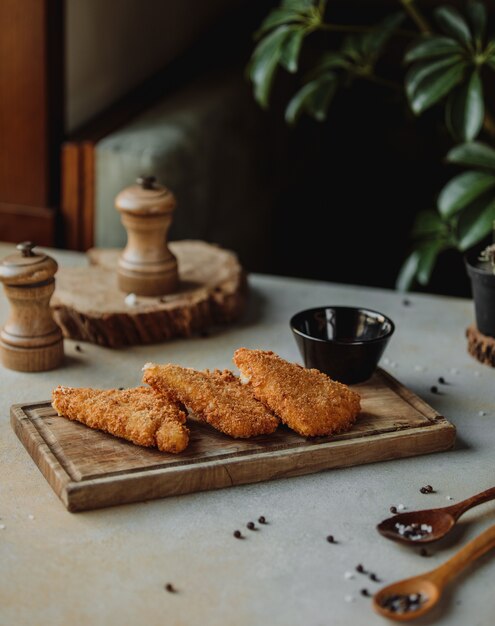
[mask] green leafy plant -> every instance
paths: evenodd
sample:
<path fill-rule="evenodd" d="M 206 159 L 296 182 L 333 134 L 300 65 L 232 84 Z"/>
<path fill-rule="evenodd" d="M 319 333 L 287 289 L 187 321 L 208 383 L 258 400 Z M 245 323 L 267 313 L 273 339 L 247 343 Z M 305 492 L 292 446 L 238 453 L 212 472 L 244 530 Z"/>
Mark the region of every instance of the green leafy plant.
<path fill-rule="evenodd" d="M 300 85 L 286 106 L 285 117 L 289 124 L 295 124 L 302 115 L 308 115 L 321 122 L 325 120 L 333 100 L 341 89 L 348 87 L 356 80 L 367 80 L 395 90 L 403 88 L 377 73 L 377 65 L 392 36 L 405 40 L 403 61 L 406 68 L 403 92 L 412 111 L 416 116 L 436 105 L 444 106 L 445 126 L 456 145 L 447 153 L 446 162 L 469 169 L 455 176 L 438 194 L 436 209 L 419 212 L 413 230 L 413 249 L 405 261 L 397 281 L 398 289 L 409 289 L 416 281 L 424 285 L 428 284 L 439 253 L 450 248 L 464 251 L 477 244 L 489 234 L 495 217 L 495 148 L 475 140 L 482 132 L 490 142 L 495 139 L 495 124 L 486 108 L 484 84 L 495 69 L 495 39 L 486 36 L 487 15 L 485 5 L 479 0 L 468 0 L 462 13 L 449 4 L 435 8 L 431 16 L 425 16 L 413 0 L 398 0 L 399 10 L 373 26 L 335 24 L 326 20 L 326 0 L 282 0 L 281 4 L 266 17 L 256 35 L 258 42 L 248 67 L 248 74 L 253 84 L 255 98 L 263 108 L 267 106 L 278 69 L 300 76 Z M 301 70 L 301 56 L 311 35 L 316 32 L 341 34 L 339 45 L 326 50 Z"/>

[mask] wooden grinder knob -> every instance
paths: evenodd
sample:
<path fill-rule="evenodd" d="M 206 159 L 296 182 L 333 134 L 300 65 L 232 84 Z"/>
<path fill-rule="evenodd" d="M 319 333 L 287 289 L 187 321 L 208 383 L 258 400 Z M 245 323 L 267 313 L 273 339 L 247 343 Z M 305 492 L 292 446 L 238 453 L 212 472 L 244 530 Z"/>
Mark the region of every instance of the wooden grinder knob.
<path fill-rule="evenodd" d="M 166 188 L 156 183 L 154 177 L 139 177 L 136 184 L 121 191 L 116 198 L 116 208 L 121 214 L 122 223 L 126 229 L 128 238 L 127 244 L 119 259 L 118 268 L 118 284 L 122 291 L 142 296 L 159 296 L 175 292 L 178 287 L 178 272 L 176 259 L 167 246 L 167 237 L 176 203 L 174 195 Z"/>
<path fill-rule="evenodd" d="M 27 372 L 46 371 L 60 366 L 64 356 L 62 332 L 53 319 L 49 303 L 55 288 L 54 276 L 58 268 L 56 261 L 45 254 L 37 254 L 33 252 L 34 244 L 30 242 L 23 242 L 17 246 L 18 252 L 4 258 L 0 265 L 0 280 L 4 285 L 5 292 L 11 306 L 10 314 L 0 334 L 0 354 L 3 365 L 10 369 Z"/>

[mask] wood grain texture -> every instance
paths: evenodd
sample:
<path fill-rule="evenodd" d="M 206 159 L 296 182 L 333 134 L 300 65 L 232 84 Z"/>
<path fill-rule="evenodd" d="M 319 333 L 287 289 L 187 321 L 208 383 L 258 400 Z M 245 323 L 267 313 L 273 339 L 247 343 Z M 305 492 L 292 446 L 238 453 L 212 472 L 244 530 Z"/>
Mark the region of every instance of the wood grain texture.
<path fill-rule="evenodd" d="M 495 367 L 495 338 L 483 335 L 474 324 L 466 329 L 466 335 L 468 342 L 468 351 L 472 356 L 483 364 Z"/>
<path fill-rule="evenodd" d="M 1 240 L 7 242 L 18 243 L 23 240 L 30 240 L 36 242 L 37 245 L 51 247 L 55 246 L 56 220 L 56 210 L 43 207 L 34 207 L 14 204 L 0 203 L 0 232 Z"/>
<path fill-rule="evenodd" d="M 446 450 L 454 446 L 455 428 L 422 400 L 381 369 L 369 382 L 354 386 L 362 397 L 362 412 L 355 426 L 350 432 L 335 436 L 307 440 L 282 426 L 272 435 L 248 440 L 234 440 L 212 429 L 205 424 L 190 420 L 191 437 L 189 448 L 178 456 L 139 447 L 58 416 L 47 401 L 12 406 L 11 411 L 12 427 L 49 483 L 68 509 L 73 512 L 194 492 L 311 473 L 323 470 L 406 457 Z"/>
<path fill-rule="evenodd" d="M 1 35 L 0 40 L 0 134 L 2 145 L 0 156 L 0 201 L 13 206 L 27 206 L 40 209 L 57 206 L 59 195 L 59 152 L 63 131 L 63 36 L 63 0 L 3 0 L 0 4 Z M 15 213 L 9 212 L 2 215 L 2 239 L 17 241 L 29 237 L 19 226 Z M 49 235 L 43 235 L 43 243 L 53 244 L 55 237 L 55 222 L 48 221 L 43 223 L 45 230 L 50 229 Z M 41 243 L 41 237 L 34 237 L 35 241 Z M 24 223 L 29 222 L 23 213 Z"/>
<path fill-rule="evenodd" d="M 133 307 L 125 303 L 126 293 L 119 290 L 117 282 L 117 262 L 120 250 L 92 250 L 89 255 L 90 260 L 97 265 L 85 268 L 61 268 L 57 275 L 57 287 L 52 302 L 55 319 L 67 337 L 115 348 L 127 345 L 155 343 L 179 336 L 186 337 L 205 330 L 215 324 L 232 322 L 242 314 L 246 302 L 247 286 L 245 274 L 235 254 L 204 242 L 187 240 L 170 243 L 170 249 L 178 260 L 180 283 L 177 293 L 158 298 L 139 297 Z"/>

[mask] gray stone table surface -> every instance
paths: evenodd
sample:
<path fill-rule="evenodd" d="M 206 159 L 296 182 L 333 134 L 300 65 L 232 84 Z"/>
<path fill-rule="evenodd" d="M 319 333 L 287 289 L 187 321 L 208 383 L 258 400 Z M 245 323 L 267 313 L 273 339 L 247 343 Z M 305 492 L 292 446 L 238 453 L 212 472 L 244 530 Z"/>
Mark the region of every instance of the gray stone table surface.
<path fill-rule="evenodd" d="M 66 341 L 67 366 L 51 373 L 23 374 L 0 368 L 0 624 L 9 626 L 38 625 L 239 625 L 372 626 L 388 623 L 372 611 L 370 600 L 360 595 L 362 587 L 374 592 L 380 585 L 357 573 L 349 581 L 344 575 L 360 562 L 387 583 L 435 567 L 495 521 L 495 502 L 487 503 L 467 513 L 453 539 L 431 549 L 429 558 L 379 537 L 373 527 L 389 513 L 389 506 L 402 503 L 410 509 L 443 506 L 495 485 L 495 371 L 474 361 L 467 353 L 464 332 L 473 317 L 472 301 L 412 294 L 406 307 L 402 295 L 390 291 L 268 276 L 253 275 L 251 306 L 243 322 L 207 337 L 116 351 L 85 344 L 80 354 L 72 341 Z M 9 427 L 10 404 L 48 398 L 55 385 L 116 387 L 138 385 L 142 366 L 146 361 L 173 362 L 192 367 L 231 367 L 231 355 L 238 346 L 272 349 L 289 360 L 300 360 L 287 323 L 293 312 L 322 304 L 359 305 L 377 309 L 394 318 L 397 329 L 381 364 L 458 426 L 458 442 L 454 451 L 331 471 L 307 476 L 190 495 L 72 515 L 66 511 Z M 490 554 L 455 582 L 440 608 L 417 624 L 488 626 L 495 624 L 495 553 Z M 240 542 L 231 533 L 262 514 L 270 523 Z M 55 251 L 56 258 L 64 265 L 84 265 L 83 254 Z M 448 382 L 437 396 L 429 391 L 441 375 Z M 7 304 L 4 294 L 0 295 L 0 322 L 6 320 Z M 437 493 L 423 496 L 418 488 L 431 483 Z M 171 581 L 179 591 L 172 595 L 163 589 Z M 0 244 L 0 258 L 13 248 Z M 331 545 L 325 539 L 331 532 L 339 543 Z"/>

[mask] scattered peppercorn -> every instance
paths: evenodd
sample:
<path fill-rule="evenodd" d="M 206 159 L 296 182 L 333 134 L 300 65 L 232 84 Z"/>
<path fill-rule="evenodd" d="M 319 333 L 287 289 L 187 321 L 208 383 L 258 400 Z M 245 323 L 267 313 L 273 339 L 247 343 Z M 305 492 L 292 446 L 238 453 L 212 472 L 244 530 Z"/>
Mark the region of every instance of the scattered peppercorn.
<path fill-rule="evenodd" d="M 433 487 L 430 485 L 426 485 L 420 489 L 420 492 L 424 494 L 429 494 L 434 492 Z"/>
<path fill-rule="evenodd" d="M 405 306 L 410 306 L 411 303 L 410 300 L 406 299 L 404 299 L 402 303 Z"/>
<path fill-rule="evenodd" d="M 438 392 L 438 387 L 434 385 L 430 388 L 431 393 L 437 394 Z"/>
<path fill-rule="evenodd" d="M 361 595 L 366 597 L 370 597 L 371 594 L 369 592 L 366 588 L 364 588 L 360 590 Z"/>
<path fill-rule="evenodd" d="M 124 390 L 124 387 L 119 387 L 118 390 L 120 391 Z"/>
<path fill-rule="evenodd" d="M 390 508 L 390 512 L 395 515 L 396 513 L 397 515 L 397 508 L 395 506 L 391 506 Z"/>
<path fill-rule="evenodd" d="M 264 516 L 260 516 L 258 519 L 258 522 L 261 524 L 265 524 L 267 523 L 265 518 Z"/>
<path fill-rule="evenodd" d="M 255 530 L 255 525 L 254 523 L 250 521 L 250 522 L 246 523 L 248 524 L 246 525 L 249 530 Z"/>
<path fill-rule="evenodd" d="M 358 564 L 355 569 L 359 573 L 365 573 L 365 570 L 362 564 Z"/>
<path fill-rule="evenodd" d="M 439 377 L 438 379 L 438 383 L 443 384 L 447 384 L 444 378 L 443 377 Z"/>
<path fill-rule="evenodd" d="M 380 581 L 375 573 L 371 573 L 369 576 L 370 580 L 372 580 L 374 582 L 380 582 Z"/>
<path fill-rule="evenodd" d="M 177 591 L 171 583 L 167 583 L 165 586 L 166 591 L 171 592 L 169 593 L 174 593 Z"/>
<path fill-rule="evenodd" d="M 328 535 L 326 538 L 327 542 L 332 543 L 336 543 L 333 535 Z"/>
<path fill-rule="evenodd" d="M 235 530 L 237 531 L 234 531 L 233 535 L 234 537 L 239 539 L 243 538 L 242 535 L 242 534 L 239 530 Z"/>
<path fill-rule="evenodd" d="M 75 346 L 75 350 L 78 352 L 82 353 L 83 351 L 83 350 L 80 345 L 76 344 Z"/>

